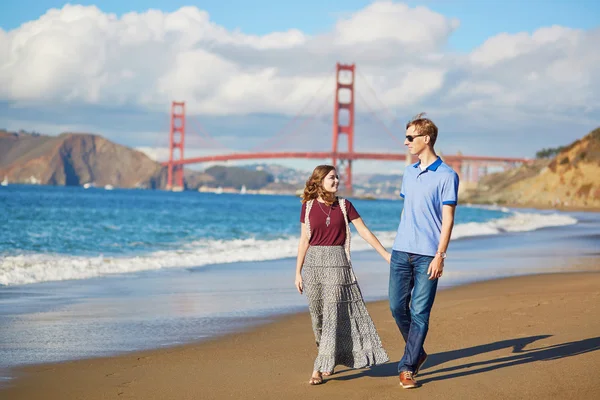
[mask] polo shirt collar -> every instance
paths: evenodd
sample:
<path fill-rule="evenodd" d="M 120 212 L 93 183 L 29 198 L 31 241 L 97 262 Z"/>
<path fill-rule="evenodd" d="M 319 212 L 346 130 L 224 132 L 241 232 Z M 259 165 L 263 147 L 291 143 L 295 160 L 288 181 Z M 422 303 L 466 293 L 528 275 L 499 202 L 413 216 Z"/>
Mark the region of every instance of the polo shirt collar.
<path fill-rule="evenodd" d="M 442 163 L 442 159 L 438 156 L 436 160 L 437 161 L 435 161 L 424 170 L 427 170 L 436 171 L 438 168 Z M 418 168 L 421 162 L 420 159 L 417 163 L 413 164 L 414 169 L 415 168 Z"/>

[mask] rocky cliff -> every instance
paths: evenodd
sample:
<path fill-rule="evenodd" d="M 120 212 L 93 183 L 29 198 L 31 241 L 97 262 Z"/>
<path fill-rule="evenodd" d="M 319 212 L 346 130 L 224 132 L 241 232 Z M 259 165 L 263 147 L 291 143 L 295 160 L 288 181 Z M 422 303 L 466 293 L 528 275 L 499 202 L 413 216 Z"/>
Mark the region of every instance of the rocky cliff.
<path fill-rule="evenodd" d="M 597 128 L 584 137 L 561 150 L 554 158 L 537 160 L 534 163 L 501 173 L 493 174 L 482 179 L 475 189 L 467 191 L 462 196 L 463 202 L 521 205 L 544 207 L 568 207 L 595 208 L 600 207 L 600 128 Z"/>
<path fill-rule="evenodd" d="M 21 133 L 0 132 L 0 179 L 7 177 L 10 183 L 32 183 L 75 186 L 90 183 L 100 186 L 111 185 L 124 188 L 163 188 L 166 183 L 167 169 L 141 152 L 109 141 L 100 136 L 88 134 L 65 133 L 58 136 L 49 136 Z"/>

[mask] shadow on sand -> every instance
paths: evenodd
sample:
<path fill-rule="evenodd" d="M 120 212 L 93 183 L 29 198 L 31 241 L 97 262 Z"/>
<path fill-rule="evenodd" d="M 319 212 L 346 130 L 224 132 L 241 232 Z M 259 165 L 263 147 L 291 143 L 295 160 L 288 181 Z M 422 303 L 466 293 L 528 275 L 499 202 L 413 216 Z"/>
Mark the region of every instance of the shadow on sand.
<path fill-rule="evenodd" d="M 419 383 L 424 383 L 455 378 L 533 362 L 552 360 L 574 356 L 594 351 L 600 350 L 600 337 L 593 338 L 525 350 L 525 347 L 539 340 L 553 336 L 551 335 L 540 335 L 523 338 L 511 339 L 463 349 L 444 352 L 430 355 L 420 372 L 418 378 Z M 397 363 L 388 363 L 383 365 L 379 365 L 347 376 L 332 376 L 326 380 L 340 380 L 340 381 L 356 379 L 364 376 L 375 377 L 383 377 L 398 376 Z M 447 362 L 512 347 L 513 355 L 481 361 L 468 363 L 450 367 L 433 370 L 431 368 Z M 337 372 L 353 371 L 348 369 L 336 371 Z M 433 377 L 433 373 L 442 375 Z"/>

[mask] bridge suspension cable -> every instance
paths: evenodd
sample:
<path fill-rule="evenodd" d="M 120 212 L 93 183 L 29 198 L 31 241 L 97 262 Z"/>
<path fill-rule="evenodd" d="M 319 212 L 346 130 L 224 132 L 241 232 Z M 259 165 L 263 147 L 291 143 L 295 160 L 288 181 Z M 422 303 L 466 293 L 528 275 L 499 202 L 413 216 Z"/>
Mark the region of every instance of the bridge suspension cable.
<path fill-rule="evenodd" d="M 324 77 L 319 88 L 309 99 L 296 115 L 291 119 L 277 132 L 273 135 L 254 146 L 249 150 L 252 151 L 263 150 L 272 148 L 283 140 L 289 137 L 293 134 L 297 132 L 299 128 L 297 128 L 289 132 L 285 133 L 285 130 L 292 126 L 308 108 L 321 92 L 326 85 L 330 81 L 330 77 Z M 275 144 L 270 144 L 268 143 L 275 140 Z M 303 124 L 301 127 L 305 125 Z"/>
<path fill-rule="evenodd" d="M 219 148 L 231 151 L 231 149 L 224 145 L 213 137 L 203 126 L 200 122 L 195 119 L 189 118 L 194 126 L 199 129 L 197 130 L 203 134 L 198 136 L 206 143 L 215 146 L 214 148 L 218 149 Z"/>
<path fill-rule="evenodd" d="M 376 122 L 380 124 L 385 132 L 390 136 L 393 140 L 402 145 L 404 144 L 402 140 L 401 140 L 392 133 L 381 119 L 377 116 L 376 112 L 372 109 L 368 103 L 361 94 L 357 90 L 358 97 L 366 106 L 369 110 L 369 112 Z"/>
<path fill-rule="evenodd" d="M 276 141 L 272 142 L 270 146 L 263 148 L 263 150 L 270 150 L 281 144 L 285 140 L 291 137 L 294 137 L 298 133 L 305 129 L 313 123 L 316 119 L 318 115 L 317 113 L 311 114 L 303 120 L 302 124 L 286 134 L 276 140 Z M 318 105 L 317 110 L 321 109 L 327 101 L 331 101 L 329 97 L 322 100 Z"/>
<path fill-rule="evenodd" d="M 395 116 L 385 104 L 381 101 L 376 92 L 373 88 L 369 83 L 365 76 L 361 73 L 360 69 L 356 69 L 358 70 L 358 75 L 364 82 L 367 87 L 374 96 L 376 100 L 384 111 L 388 114 L 392 121 L 391 126 L 392 126 L 396 124 L 398 120 L 398 116 Z"/>

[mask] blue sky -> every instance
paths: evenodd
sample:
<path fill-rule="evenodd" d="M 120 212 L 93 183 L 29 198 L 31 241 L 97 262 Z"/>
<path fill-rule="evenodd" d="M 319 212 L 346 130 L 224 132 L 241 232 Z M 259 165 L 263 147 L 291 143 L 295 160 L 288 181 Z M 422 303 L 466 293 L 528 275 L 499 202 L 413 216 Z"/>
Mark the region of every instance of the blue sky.
<path fill-rule="evenodd" d="M 207 0 L 203 1 L 159 0 L 97 0 L 69 2 L 72 4 L 95 5 L 105 12 L 121 15 L 133 11 L 142 12 L 149 9 L 158 9 L 164 11 L 173 11 L 183 6 L 194 5 L 209 12 L 211 19 L 231 30 L 239 29 L 248 34 L 262 34 L 296 28 L 310 34 L 320 33 L 330 28 L 338 16 L 355 11 L 368 5 L 372 1 L 358 0 L 332 1 L 312 0 L 289 2 L 270 0 Z M 600 1 L 590 0 L 427 0 L 423 1 L 405 1 L 412 6 L 423 5 L 442 14 L 460 19 L 461 27 L 450 40 L 449 45 L 458 50 L 469 50 L 478 45 L 486 38 L 502 32 L 513 33 L 524 31 L 530 32 L 541 26 L 560 25 L 576 28 L 589 29 L 600 25 Z M 5 31 L 16 28 L 23 23 L 38 18 L 50 8 L 61 8 L 66 2 L 51 0 L 3 0 L 0 6 L 0 25 Z"/>
<path fill-rule="evenodd" d="M 101 15 L 93 14 L 90 25 L 97 29 L 84 30 L 70 21 L 79 18 L 77 10 L 44 25 L 37 20 L 51 8 L 62 8 L 66 3 L 49 0 L 2 0 L 0 10 L 0 58 L 0 94 L 0 128 L 34 130 L 53 135 L 67 130 L 98 133 L 125 145 L 141 148 L 163 147 L 168 127 L 168 102 L 185 99 L 190 105 L 190 132 L 199 123 L 232 150 L 246 151 L 280 130 L 324 81 L 333 84 L 334 61 L 356 62 L 385 104 L 384 108 L 363 84 L 361 94 L 369 105 L 357 102 L 357 146 L 362 151 L 382 151 L 396 145 L 368 113 L 371 106 L 397 136 L 404 133 L 390 122 L 396 115 L 401 122 L 426 109 L 442 127 L 439 143 L 444 152 L 531 157 L 541 148 L 568 144 L 600 124 L 600 106 L 594 98 L 600 87 L 597 53 L 600 25 L 600 2 L 589 0 L 560 1 L 556 0 L 505 1 L 445 0 L 404 1 L 411 10 L 402 10 L 391 2 L 399 22 L 373 12 L 373 2 L 359 0 L 286 2 L 259 0 L 249 2 L 240 0 L 191 2 L 173 1 L 80 1 L 75 4 L 98 6 Z M 104 23 L 93 24 L 106 13 L 122 14 L 155 9 L 167 14 L 189 5 L 208 12 L 216 30 L 198 23 L 197 14 L 178 15 L 177 36 L 153 42 L 144 35 L 140 24 L 129 27 L 139 33 L 139 46 L 122 45 L 122 26 L 107 29 Z M 322 101 L 327 112 L 312 122 L 307 132 L 284 143 L 291 149 L 330 149 L 332 99 L 330 90 L 322 91 L 313 105 Z M 218 152 L 191 138 L 188 154 L 204 154 Z M 196 30 L 200 26 L 211 33 L 211 42 L 203 42 Z M 274 32 L 287 32 L 293 28 L 301 32 L 263 41 Z M 339 21 L 352 22 L 351 28 L 341 33 L 333 29 Z M 379 164 L 361 163 L 357 171 L 383 167 Z M 290 94 L 280 95 L 281 87 L 291 88 Z M 524 131 L 529 133 L 527 142 L 519 140 Z M 453 18 L 461 22 L 458 28 L 453 27 Z M 425 15 L 414 9 L 424 7 Z M 25 29 L 28 22 L 36 27 Z M 287 165 L 301 165 L 296 160 Z"/>

